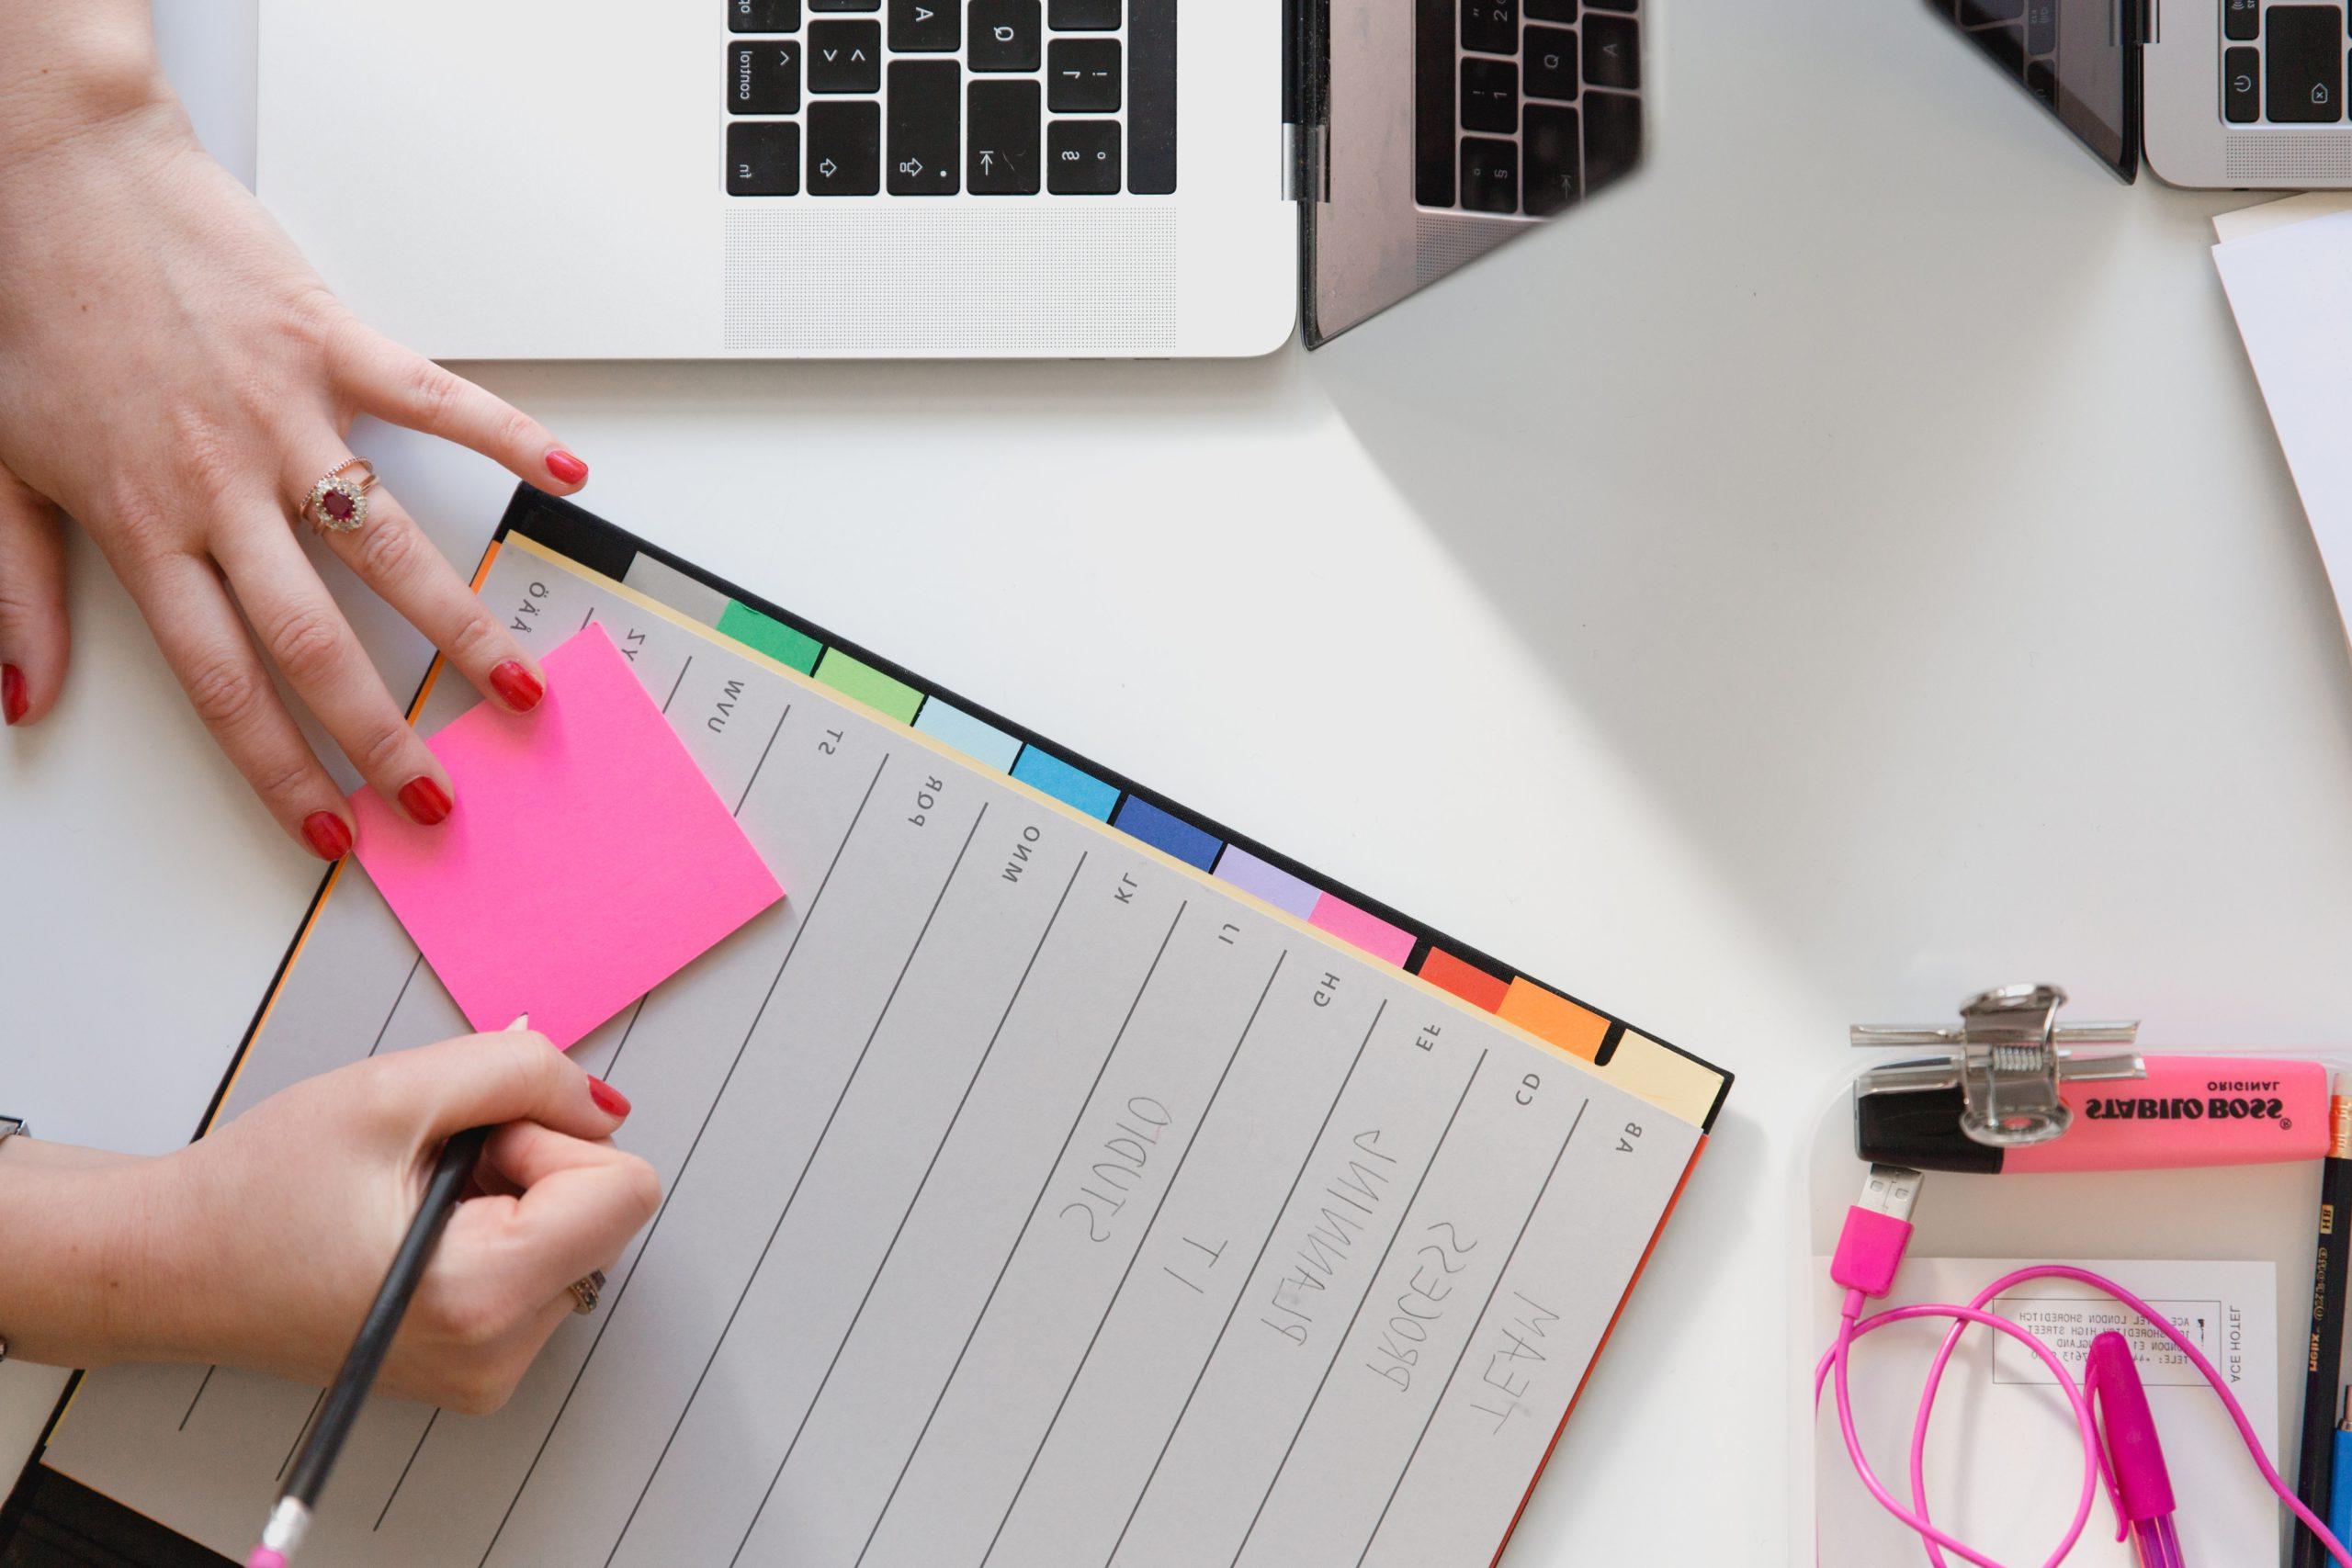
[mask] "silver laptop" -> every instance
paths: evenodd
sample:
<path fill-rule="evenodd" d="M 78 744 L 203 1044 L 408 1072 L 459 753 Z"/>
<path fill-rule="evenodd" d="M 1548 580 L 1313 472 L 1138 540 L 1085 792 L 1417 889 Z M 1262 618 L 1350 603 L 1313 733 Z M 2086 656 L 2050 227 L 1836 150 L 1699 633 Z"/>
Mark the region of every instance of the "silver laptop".
<path fill-rule="evenodd" d="M 338 291 L 373 323 L 437 357 L 1230 356 L 1271 352 L 1299 328 L 1317 344 L 1554 216 L 1634 168 L 1643 141 L 1639 0 L 263 0 L 258 163 L 260 192 Z"/>
<path fill-rule="evenodd" d="M 2352 186 L 2352 123 L 2346 115 L 2347 33 L 2345 0 L 1928 0 L 1928 5 L 2057 117 L 2102 163 L 2129 182 L 2143 162 L 2166 183 L 2191 187 L 2313 187 Z"/>

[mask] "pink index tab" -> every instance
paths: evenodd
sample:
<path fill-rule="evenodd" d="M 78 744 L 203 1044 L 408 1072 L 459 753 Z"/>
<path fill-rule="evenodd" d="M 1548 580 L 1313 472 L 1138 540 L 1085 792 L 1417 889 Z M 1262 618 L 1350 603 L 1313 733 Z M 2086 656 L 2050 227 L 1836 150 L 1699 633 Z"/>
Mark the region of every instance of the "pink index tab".
<path fill-rule="evenodd" d="M 1320 897 L 1308 918 L 1309 923 L 1394 965 L 1401 966 L 1413 950 L 1415 938 L 1408 932 L 1352 906 L 1327 892 Z"/>
<path fill-rule="evenodd" d="M 546 657 L 547 697 L 528 715 L 482 702 L 426 741 L 452 777 L 455 809 L 440 827 L 420 828 L 366 788 L 353 796 L 358 859 L 469 1021 L 480 1031 L 498 1031 L 521 1013 L 560 1047 L 568 1047 L 782 897 L 783 891 L 601 626 L 592 624 Z"/>

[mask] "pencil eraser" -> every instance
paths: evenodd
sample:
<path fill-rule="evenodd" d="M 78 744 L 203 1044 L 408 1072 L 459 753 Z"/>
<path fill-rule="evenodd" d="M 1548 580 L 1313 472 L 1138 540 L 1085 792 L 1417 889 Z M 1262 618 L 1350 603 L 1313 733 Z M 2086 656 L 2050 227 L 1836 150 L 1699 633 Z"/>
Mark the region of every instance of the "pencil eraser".
<path fill-rule="evenodd" d="M 246 1560 L 245 1568 L 288 1568 L 288 1561 L 282 1552 L 267 1547 L 256 1545 Z"/>

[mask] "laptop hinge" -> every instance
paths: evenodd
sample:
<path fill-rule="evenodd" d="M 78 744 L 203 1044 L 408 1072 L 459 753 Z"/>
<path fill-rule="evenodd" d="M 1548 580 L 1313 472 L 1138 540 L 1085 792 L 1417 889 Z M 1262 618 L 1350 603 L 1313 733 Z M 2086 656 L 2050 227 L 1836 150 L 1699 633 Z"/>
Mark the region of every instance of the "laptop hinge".
<path fill-rule="evenodd" d="M 1282 160 L 1282 192 L 1284 199 L 1319 202 L 1328 199 L 1329 160 L 1328 113 L 1328 0 L 1283 0 L 1283 68 Z"/>

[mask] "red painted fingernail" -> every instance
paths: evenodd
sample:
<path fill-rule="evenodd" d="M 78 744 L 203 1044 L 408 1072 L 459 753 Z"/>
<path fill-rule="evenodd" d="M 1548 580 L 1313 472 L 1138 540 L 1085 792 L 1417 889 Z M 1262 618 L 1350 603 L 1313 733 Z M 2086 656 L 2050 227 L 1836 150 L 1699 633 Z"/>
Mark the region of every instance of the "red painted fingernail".
<path fill-rule="evenodd" d="M 587 465 L 574 454 L 560 446 L 549 449 L 544 459 L 547 468 L 555 479 L 565 485 L 575 485 L 585 481 L 589 472 Z"/>
<path fill-rule="evenodd" d="M 398 798 L 411 818 L 421 825 L 431 826 L 440 823 L 449 815 L 453 803 L 447 791 L 430 775 L 422 775 L 411 781 L 398 791 Z"/>
<path fill-rule="evenodd" d="M 496 666 L 489 675 L 490 683 L 502 700 L 515 712 L 527 712 L 536 707 L 543 697 L 545 689 L 541 681 L 531 674 L 520 661 L 509 660 Z"/>
<path fill-rule="evenodd" d="M 6 724 L 13 726 L 22 719 L 28 707 L 28 696 L 22 672 L 14 665 L 0 666 L 0 716 L 4 716 Z"/>
<path fill-rule="evenodd" d="M 334 813 L 322 810 L 311 814 L 303 820 L 301 831 L 311 851 L 322 860 L 330 862 L 337 861 L 349 852 L 353 841 L 350 829 L 341 818 Z"/>
<path fill-rule="evenodd" d="M 631 1102 L 623 1094 L 601 1078 L 590 1075 L 588 1081 L 591 1097 L 596 1106 L 609 1115 L 624 1119 L 630 1113 Z"/>

